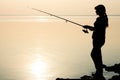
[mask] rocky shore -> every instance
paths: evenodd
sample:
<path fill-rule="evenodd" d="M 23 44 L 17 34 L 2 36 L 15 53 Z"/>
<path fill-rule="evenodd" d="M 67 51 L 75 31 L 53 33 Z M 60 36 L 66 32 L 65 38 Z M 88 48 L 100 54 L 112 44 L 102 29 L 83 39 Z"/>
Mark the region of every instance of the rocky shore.
<path fill-rule="evenodd" d="M 111 78 L 107 80 L 120 80 L 120 67 L 120 63 L 118 64 L 116 64 L 112 66 L 106 66 L 104 67 L 106 71 L 111 72 L 118 73 L 119 75 L 117 75 L 111 76 Z M 95 79 L 94 76 L 91 76 L 85 75 L 83 76 L 78 79 L 74 79 L 66 78 L 67 79 L 61 78 L 56 78 L 56 80 L 97 80 L 99 79 Z"/>

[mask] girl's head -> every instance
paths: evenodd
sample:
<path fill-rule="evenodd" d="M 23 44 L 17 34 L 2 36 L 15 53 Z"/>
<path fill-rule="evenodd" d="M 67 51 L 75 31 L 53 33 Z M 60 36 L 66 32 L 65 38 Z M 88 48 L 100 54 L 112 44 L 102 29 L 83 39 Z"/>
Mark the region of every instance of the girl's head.
<path fill-rule="evenodd" d="M 96 14 L 102 16 L 100 15 L 105 15 L 106 14 L 106 10 L 104 6 L 105 5 L 99 5 L 95 7 L 96 13 Z"/>
<path fill-rule="evenodd" d="M 106 9 L 105 9 L 104 5 L 99 5 L 95 7 L 96 13 L 96 14 L 100 16 L 104 16 L 106 20 L 106 27 L 108 27 L 108 18 L 106 13 Z"/>

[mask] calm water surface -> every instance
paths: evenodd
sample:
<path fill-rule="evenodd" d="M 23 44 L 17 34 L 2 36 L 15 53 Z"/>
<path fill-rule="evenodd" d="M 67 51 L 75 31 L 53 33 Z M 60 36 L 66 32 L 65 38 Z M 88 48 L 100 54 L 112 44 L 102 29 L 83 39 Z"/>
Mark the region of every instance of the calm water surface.
<path fill-rule="evenodd" d="M 91 73 L 95 71 L 94 66 L 90 57 L 90 53 L 92 48 L 91 38 L 92 32 L 89 32 L 89 34 L 85 34 L 82 32 L 82 28 L 78 26 L 52 17 L 53 18 L 46 16 L 1 16 L 0 19 L 0 80 L 54 80 L 58 77 L 69 78 L 79 78 L 80 76 L 87 75 L 91 75 Z M 102 48 L 104 64 L 109 65 L 113 65 L 120 62 L 120 39 L 119 37 L 120 33 L 119 28 L 120 30 L 119 24 L 120 26 L 120 16 L 109 16 L 109 26 L 107 30 L 106 39 L 106 43 L 104 47 Z M 96 16 L 62 16 L 64 17 L 72 20 L 79 23 L 84 24 L 93 25 L 93 24 L 95 20 Z M 111 77 L 114 73 L 103 72 L 106 78 L 111 78 Z"/>

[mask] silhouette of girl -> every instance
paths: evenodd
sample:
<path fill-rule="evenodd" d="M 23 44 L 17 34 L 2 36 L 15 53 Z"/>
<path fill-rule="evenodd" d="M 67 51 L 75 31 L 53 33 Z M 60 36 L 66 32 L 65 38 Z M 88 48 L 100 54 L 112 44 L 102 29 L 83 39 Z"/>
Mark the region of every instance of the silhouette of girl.
<path fill-rule="evenodd" d="M 108 25 L 108 18 L 106 14 L 106 10 L 104 6 L 105 5 L 99 5 L 95 7 L 96 13 L 99 17 L 97 18 L 94 24 L 94 27 L 86 25 L 84 26 L 83 27 L 92 31 L 93 31 L 92 37 L 93 41 L 93 48 L 91 54 L 92 59 L 94 63 L 96 69 L 96 73 L 95 73 L 94 77 L 99 78 L 96 80 L 105 80 L 105 78 L 103 76 L 103 64 L 102 60 L 101 47 L 104 45 L 105 41 L 106 28 Z"/>

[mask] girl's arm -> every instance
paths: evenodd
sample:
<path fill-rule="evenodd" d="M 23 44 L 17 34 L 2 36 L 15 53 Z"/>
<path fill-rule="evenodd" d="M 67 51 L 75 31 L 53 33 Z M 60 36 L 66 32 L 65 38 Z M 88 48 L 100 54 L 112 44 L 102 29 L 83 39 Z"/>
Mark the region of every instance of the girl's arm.
<path fill-rule="evenodd" d="M 92 26 L 87 25 L 83 26 L 85 29 L 90 29 L 88 30 L 94 31 L 94 27 Z"/>

